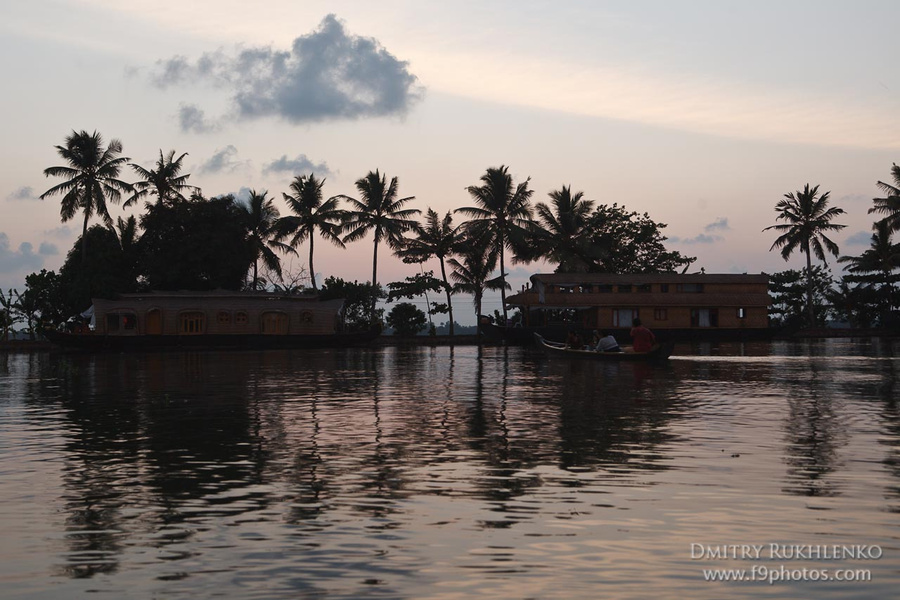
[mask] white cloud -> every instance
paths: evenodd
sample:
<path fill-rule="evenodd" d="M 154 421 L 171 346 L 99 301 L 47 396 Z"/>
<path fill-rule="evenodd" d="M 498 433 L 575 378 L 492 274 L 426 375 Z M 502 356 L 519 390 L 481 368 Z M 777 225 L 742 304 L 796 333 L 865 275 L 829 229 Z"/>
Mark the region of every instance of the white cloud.
<path fill-rule="evenodd" d="M 866 246 L 870 245 L 872 237 L 872 233 L 869 231 L 859 231 L 847 237 L 844 243 L 848 245 L 859 245 Z"/>
<path fill-rule="evenodd" d="M 731 229 L 728 222 L 728 218 L 720 217 L 715 221 L 709 224 L 704 227 L 704 231 L 708 232 L 715 231 L 726 231 Z"/>
<path fill-rule="evenodd" d="M 421 98 L 423 91 L 406 63 L 393 56 L 374 39 L 350 34 L 334 15 L 327 15 L 314 32 L 295 38 L 290 50 L 278 50 L 271 47 L 247 47 L 230 56 L 223 50 L 205 53 L 195 62 L 181 55 L 159 61 L 150 79 L 153 84 L 163 89 L 205 82 L 229 90 L 235 116 L 244 119 L 276 116 L 293 123 L 305 123 L 326 120 L 403 115 Z M 180 120 L 183 131 L 205 131 L 210 125 L 201 108 L 191 105 L 181 107 Z"/>
<path fill-rule="evenodd" d="M 28 186 L 24 186 L 17 189 L 11 193 L 7 196 L 7 200 L 32 200 L 37 199 L 37 195 L 34 191 L 32 187 Z"/>
<path fill-rule="evenodd" d="M 332 174 L 332 171 L 328 168 L 327 163 L 323 162 L 316 164 L 304 154 L 301 154 L 296 157 L 291 159 L 284 155 L 264 166 L 263 171 L 264 174 L 273 173 L 288 173 L 294 175 L 308 174 L 312 172 L 317 174 L 321 177 Z"/>
<path fill-rule="evenodd" d="M 43 264 L 43 258 L 38 254 L 34 253 L 33 245 L 29 242 L 22 242 L 16 250 L 11 249 L 9 238 L 6 233 L 0 232 L 0 273 L 10 273 L 23 270 L 38 270 Z"/>
<path fill-rule="evenodd" d="M 226 147 L 218 149 L 215 152 L 209 159 L 200 165 L 198 171 L 205 174 L 227 172 L 233 172 L 240 167 L 246 165 L 248 161 L 237 161 L 238 150 L 232 145 L 227 145 Z"/>

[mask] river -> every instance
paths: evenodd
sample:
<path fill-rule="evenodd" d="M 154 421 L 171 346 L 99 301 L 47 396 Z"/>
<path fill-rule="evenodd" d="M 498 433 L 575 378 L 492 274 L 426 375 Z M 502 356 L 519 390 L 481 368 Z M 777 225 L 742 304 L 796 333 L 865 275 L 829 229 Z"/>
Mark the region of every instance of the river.
<path fill-rule="evenodd" d="M 533 348 L 422 347 L 307 351 L 213 352 L 87 355 L 56 353 L 0 354 L 0 598 L 97 598 L 754 598 L 759 597 L 888 598 L 900 587 L 900 346 L 869 339 L 679 346 L 667 365 L 605 364 L 545 357 Z M 756 581 L 707 581 L 739 575 Z"/>

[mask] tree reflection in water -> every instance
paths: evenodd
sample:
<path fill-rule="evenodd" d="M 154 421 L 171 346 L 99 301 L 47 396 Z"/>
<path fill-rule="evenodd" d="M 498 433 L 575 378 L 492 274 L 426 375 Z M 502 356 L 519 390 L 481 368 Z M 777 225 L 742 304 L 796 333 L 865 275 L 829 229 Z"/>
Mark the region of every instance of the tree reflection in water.
<path fill-rule="evenodd" d="M 672 454 L 707 469 L 708 448 L 691 436 L 709 426 L 723 439 L 756 419 L 764 419 L 778 469 L 765 471 L 777 493 L 835 499 L 846 492 L 848 467 L 841 456 L 851 437 L 847 403 L 858 397 L 877 404 L 877 424 L 883 446 L 879 459 L 894 484 L 881 486 L 890 511 L 900 510 L 900 425 L 895 388 L 896 367 L 890 358 L 866 364 L 855 380 L 843 382 L 851 368 L 830 361 L 830 349 L 785 348 L 782 358 L 770 357 L 751 344 L 734 349 L 707 344 L 703 356 L 662 365 L 554 360 L 527 350 L 506 347 L 396 348 L 309 352 L 237 352 L 43 357 L 29 362 L 30 376 L 2 384 L 40 409 L 61 413 L 65 425 L 61 507 L 65 513 L 62 575 L 73 579 L 118 574 L 138 549 L 152 549 L 153 574 L 161 581 L 201 575 L 210 560 L 251 532 L 266 552 L 233 551 L 257 564 L 293 565 L 289 589 L 314 595 L 338 589 L 350 596 L 357 587 L 341 578 L 348 569 L 378 583 L 412 576 L 432 558 L 407 551 L 423 511 L 438 511 L 428 524 L 439 538 L 443 526 L 498 535 L 541 529 L 540 520 L 569 518 L 571 494 L 615 494 L 616 488 L 636 488 L 662 479 L 678 466 Z M 0 356 L 0 374 L 12 369 Z M 716 357 L 727 350 L 740 361 Z M 398 591 L 380 583 L 383 596 Z"/>

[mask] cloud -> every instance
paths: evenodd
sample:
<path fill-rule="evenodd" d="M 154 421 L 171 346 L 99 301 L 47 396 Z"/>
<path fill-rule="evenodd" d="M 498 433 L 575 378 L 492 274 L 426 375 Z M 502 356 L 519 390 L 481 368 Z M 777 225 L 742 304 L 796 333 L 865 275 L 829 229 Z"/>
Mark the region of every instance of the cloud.
<path fill-rule="evenodd" d="M 237 193 L 233 194 L 236 200 L 240 201 L 246 205 L 249 205 L 249 202 L 251 194 L 251 189 L 248 187 L 241 187 Z"/>
<path fill-rule="evenodd" d="M 235 115 L 242 119 L 277 117 L 293 123 L 306 123 L 327 120 L 403 115 L 422 97 L 423 89 L 408 68 L 408 63 L 393 56 L 375 39 L 349 34 L 334 14 L 328 14 L 313 32 L 295 39 L 290 50 L 277 50 L 270 47 L 252 47 L 239 50 L 235 56 L 221 50 L 204 54 L 194 62 L 182 55 L 158 62 L 150 77 L 152 83 L 162 89 L 185 86 L 201 81 L 229 90 Z M 194 122 L 199 107 L 182 107 L 182 128 Z"/>
<path fill-rule="evenodd" d="M 54 256 L 59 254 L 59 249 L 55 244 L 47 242 L 42 242 L 39 247 L 38 253 L 43 256 Z"/>
<path fill-rule="evenodd" d="M 229 145 L 224 148 L 217 149 L 210 159 L 201 164 L 198 170 L 201 173 L 210 173 L 233 172 L 238 168 L 246 164 L 246 161 L 240 161 L 236 160 L 238 152 L 234 145 Z"/>
<path fill-rule="evenodd" d="M 32 187 L 28 186 L 23 186 L 14 191 L 7 196 L 7 200 L 30 200 L 37 199 L 37 195 L 34 191 Z"/>
<path fill-rule="evenodd" d="M 715 222 L 709 224 L 704 227 L 704 231 L 708 232 L 715 231 L 726 231 L 731 229 L 728 223 L 728 219 L 723 217 L 719 217 Z"/>
<path fill-rule="evenodd" d="M 331 175 L 332 171 L 328 168 L 327 163 L 323 162 L 318 164 L 314 163 L 304 154 L 300 154 L 295 159 L 290 159 L 285 155 L 265 165 L 263 169 L 263 174 L 274 173 L 306 174 L 312 172 L 319 174 L 321 176 Z"/>
<path fill-rule="evenodd" d="M 712 244 L 724 240 L 722 236 L 702 233 L 692 238 L 682 238 L 675 236 L 669 237 L 667 241 L 671 243 L 678 244 L 692 245 L 693 244 Z"/>
<path fill-rule="evenodd" d="M 848 245 L 860 245 L 867 246 L 871 244 L 872 237 L 872 233 L 869 231 L 859 231 L 847 237 L 844 243 Z"/>
<path fill-rule="evenodd" d="M 8 235 L 0 231 L 0 273 L 10 273 L 22 270 L 38 270 L 43 264 L 43 259 L 39 254 L 35 254 L 31 243 L 27 242 L 22 242 L 16 250 L 11 249 Z"/>
<path fill-rule="evenodd" d="M 841 196 L 837 202 L 837 205 L 841 205 L 857 203 L 872 203 L 873 194 L 865 195 L 867 194 L 847 194 L 842 196 Z"/>
<path fill-rule="evenodd" d="M 63 225 L 58 227 L 44 231 L 43 234 L 49 236 L 62 239 L 67 239 L 72 238 L 74 234 L 71 228 L 65 225 Z"/>
<path fill-rule="evenodd" d="M 204 111 L 195 105 L 189 105 L 185 104 L 180 107 L 178 117 L 180 127 L 183 133 L 208 133 L 216 131 L 220 128 L 219 124 L 207 119 Z"/>

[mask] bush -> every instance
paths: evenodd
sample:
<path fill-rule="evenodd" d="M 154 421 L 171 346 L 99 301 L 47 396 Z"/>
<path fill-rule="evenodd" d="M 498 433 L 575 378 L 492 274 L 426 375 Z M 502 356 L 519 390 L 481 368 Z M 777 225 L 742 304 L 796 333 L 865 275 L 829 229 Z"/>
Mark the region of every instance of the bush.
<path fill-rule="evenodd" d="M 394 334 L 400 336 L 408 337 L 415 336 L 426 327 L 426 314 L 411 303 L 398 303 L 390 312 L 387 317 L 387 324 L 394 329 Z"/>

